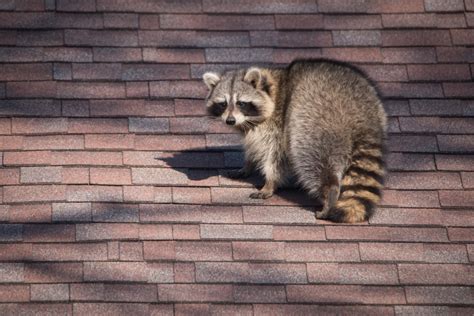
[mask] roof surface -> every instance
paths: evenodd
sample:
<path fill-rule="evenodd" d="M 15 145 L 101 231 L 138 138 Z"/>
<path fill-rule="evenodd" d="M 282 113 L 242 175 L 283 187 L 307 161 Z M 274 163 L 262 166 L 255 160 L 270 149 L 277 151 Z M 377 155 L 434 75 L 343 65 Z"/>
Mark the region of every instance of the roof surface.
<path fill-rule="evenodd" d="M 347 1 L 337 0 L 259 1 L 37 0 L 9 0 L 0 2 L 0 162 L 0 310 L 0 314 L 149 315 L 222 315 L 395 314 L 399 315 L 474 314 L 474 155 L 474 4 L 472 0 Z M 247 198 L 261 180 L 235 181 L 224 177 L 226 170 L 241 166 L 240 137 L 221 123 L 205 117 L 204 101 L 206 87 L 199 79 L 205 71 L 242 67 L 251 64 L 286 64 L 296 57 L 325 57 L 351 62 L 365 70 L 383 93 L 390 126 L 387 187 L 381 204 L 369 223 L 339 225 L 314 219 L 315 202 L 296 190 L 284 189 L 266 202 Z"/>

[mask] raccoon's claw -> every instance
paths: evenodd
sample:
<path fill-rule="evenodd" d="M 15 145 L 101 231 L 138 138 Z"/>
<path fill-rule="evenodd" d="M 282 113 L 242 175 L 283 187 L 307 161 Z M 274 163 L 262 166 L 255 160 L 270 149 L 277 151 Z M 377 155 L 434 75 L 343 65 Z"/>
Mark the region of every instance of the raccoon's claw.
<path fill-rule="evenodd" d="M 270 198 L 273 194 L 270 192 L 266 192 L 258 191 L 250 194 L 249 197 L 253 199 L 266 199 Z"/>
<path fill-rule="evenodd" d="M 246 178 L 250 175 L 247 172 L 241 169 L 237 170 L 232 170 L 227 172 L 227 176 L 232 179 L 239 179 Z"/>

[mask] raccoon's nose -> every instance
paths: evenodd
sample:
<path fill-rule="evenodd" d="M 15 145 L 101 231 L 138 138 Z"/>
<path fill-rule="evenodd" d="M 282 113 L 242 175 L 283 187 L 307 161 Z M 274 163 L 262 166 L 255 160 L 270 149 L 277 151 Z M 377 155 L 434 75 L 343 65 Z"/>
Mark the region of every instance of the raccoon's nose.
<path fill-rule="evenodd" d="M 226 120 L 226 124 L 231 125 L 235 125 L 236 121 L 236 120 L 233 116 L 229 116 Z"/>

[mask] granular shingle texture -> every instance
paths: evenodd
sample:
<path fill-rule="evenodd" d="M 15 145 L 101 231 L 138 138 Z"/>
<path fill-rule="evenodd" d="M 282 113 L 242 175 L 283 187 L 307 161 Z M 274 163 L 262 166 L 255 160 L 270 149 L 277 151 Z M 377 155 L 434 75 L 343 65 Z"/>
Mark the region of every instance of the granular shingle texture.
<path fill-rule="evenodd" d="M 0 0 L 0 315 L 308 315 L 312 314 L 429 315 L 474 315 L 474 87 L 474 2 L 470 0 L 373 0 L 223 1 L 199 0 L 172 1 L 158 0 Z M 256 176 L 244 181 L 226 178 L 226 170 L 242 166 L 240 136 L 220 122 L 207 118 L 203 100 L 208 92 L 200 77 L 208 70 L 221 71 L 252 64 L 285 65 L 297 57 L 334 58 L 358 65 L 375 81 L 384 99 L 389 122 L 387 166 L 389 170 L 382 202 L 369 222 L 353 225 L 340 225 L 315 219 L 313 212 L 318 204 L 294 188 L 285 188 L 266 201 L 247 198 L 263 180 Z"/>

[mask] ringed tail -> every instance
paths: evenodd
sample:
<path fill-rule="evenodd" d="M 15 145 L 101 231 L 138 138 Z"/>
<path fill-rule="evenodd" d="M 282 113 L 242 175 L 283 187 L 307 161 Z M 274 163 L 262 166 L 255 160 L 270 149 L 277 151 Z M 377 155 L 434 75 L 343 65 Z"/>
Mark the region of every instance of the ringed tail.
<path fill-rule="evenodd" d="M 366 220 L 372 215 L 374 208 L 381 200 L 381 189 L 383 188 L 384 166 L 382 157 L 383 153 L 382 147 L 377 145 L 371 146 L 361 146 L 355 149 L 353 154 L 351 163 L 341 181 L 340 192 L 339 198 L 329 212 L 328 219 L 337 222 L 354 223 Z"/>

